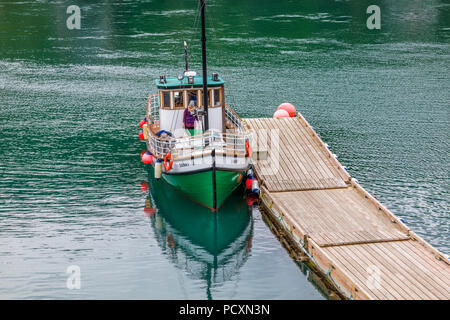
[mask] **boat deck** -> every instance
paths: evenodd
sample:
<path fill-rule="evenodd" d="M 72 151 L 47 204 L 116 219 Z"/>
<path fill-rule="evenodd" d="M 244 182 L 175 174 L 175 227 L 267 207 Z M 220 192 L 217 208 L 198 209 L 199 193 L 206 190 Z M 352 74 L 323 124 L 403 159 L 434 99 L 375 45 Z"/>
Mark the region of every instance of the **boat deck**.
<path fill-rule="evenodd" d="M 357 183 L 347 172 L 304 118 L 300 114 L 298 117 L 277 119 L 268 118 L 244 119 L 254 134 L 253 153 L 255 174 L 260 182 L 262 203 L 268 213 L 277 220 L 287 236 L 295 241 L 299 250 L 303 251 L 319 271 L 346 297 L 352 299 L 450 299 L 450 268 L 448 258 L 432 247 L 412 231 Z"/>

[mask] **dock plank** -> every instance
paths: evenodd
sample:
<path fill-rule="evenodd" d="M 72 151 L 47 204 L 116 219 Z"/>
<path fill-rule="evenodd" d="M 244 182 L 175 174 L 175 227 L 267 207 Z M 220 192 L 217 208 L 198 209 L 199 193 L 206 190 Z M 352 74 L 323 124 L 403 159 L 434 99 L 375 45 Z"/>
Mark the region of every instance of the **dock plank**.
<path fill-rule="evenodd" d="M 390 299 L 407 299 L 413 295 L 416 299 L 420 299 L 420 295 L 415 295 L 406 287 L 401 285 L 401 280 L 387 271 L 383 263 L 383 258 L 369 253 L 364 247 L 360 245 L 356 246 L 336 247 L 334 251 L 335 260 L 346 259 L 348 265 L 359 264 L 358 272 L 361 274 L 360 283 L 364 287 L 369 291 L 376 295 L 381 291 L 387 292 L 394 297 Z M 356 255 L 360 259 L 353 259 Z"/>
<path fill-rule="evenodd" d="M 283 166 L 279 169 L 283 171 L 282 175 L 285 177 L 290 177 L 292 178 L 286 181 L 280 181 L 285 185 L 292 182 L 291 189 L 303 189 L 307 188 L 307 184 L 301 178 L 307 176 L 311 179 L 310 172 L 304 166 L 302 161 L 298 158 L 298 154 L 293 150 L 289 147 L 283 147 L 289 145 L 290 141 L 286 139 L 286 137 L 283 133 L 280 137 L 280 147 L 282 144 L 283 148 L 278 148 L 280 155 L 281 159 L 291 159 L 295 162 L 298 167 L 290 166 Z M 278 129 L 272 125 L 274 124 L 270 122 L 264 124 L 268 129 L 273 130 Z"/>
<path fill-rule="evenodd" d="M 319 141 L 316 141 L 298 119 L 290 118 L 282 119 L 246 119 L 247 123 L 257 137 L 257 141 L 260 141 L 262 135 L 266 135 L 269 146 L 269 151 L 268 160 L 264 162 L 256 161 L 254 165 L 259 177 L 265 184 L 270 191 L 283 191 L 306 190 L 330 188 L 343 188 L 347 186 L 338 169 L 332 165 L 327 149 L 320 145 Z M 279 170 L 272 175 L 266 167 L 270 161 L 277 161 Z M 279 138 L 279 146 L 274 146 L 270 134 L 272 132 L 278 132 Z M 275 157 L 274 152 L 278 152 L 278 157 Z"/>
<path fill-rule="evenodd" d="M 270 150 L 270 160 L 272 164 L 278 163 L 278 172 L 273 172 L 270 176 L 270 181 L 278 187 L 272 189 L 272 190 L 281 191 L 287 189 L 294 190 L 307 188 L 306 179 L 301 179 L 300 174 L 305 175 L 306 169 L 290 166 L 285 164 L 287 159 L 291 159 L 293 155 L 290 148 L 280 148 L 280 146 L 286 144 L 286 138 L 284 134 L 279 134 L 279 143 L 272 141 L 272 135 L 273 130 L 279 130 L 269 123 L 263 120 L 265 119 L 260 119 L 260 128 L 265 130 L 261 132 L 267 133 L 269 142 L 271 147 Z M 303 163 L 296 161 L 295 163 L 300 165 Z M 292 172 L 297 172 L 297 175 L 293 175 Z M 277 156 L 275 156 L 277 152 Z"/>
<path fill-rule="evenodd" d="M 318 190 L 313 190 L 298 192 L 275 192 L 271 195 L 281 207 L 297 220 L 300 221 L 311 237 L 321 246 L 341 245 L 355 243 L 404 240 L 410 237 L 395 225 L 375 207 L 367 205 L 367 200 L 352 188 L 345 188 Z"/>
<path fill-rule="evenodd" d="M 396 298 L 407 299 L 450 299 L 450 294 L 447 280 L 449 273 L 448 269 L 440 275 L 429 276 L 421 265 L 422 259 L 414 261 L 409 259 L 407 264 L 399 258 L 406 247 L 410 246 L 413 241 L 408 239 L 407 241 L 375 243 L 358 245 L 342 246 L 324 248 L 325 251 L 337 261 L 342 261 L 345 269 L 347 269 L 349 264 L 362 264 L 359 272 L 364 275 L 362 285 L 374 278 L 374 270 L 379 270 L 380 282 L 381 287 L 398 294 Z M 417 252 L 427 256 L 424 248 L 418 248 Z"/>
<path fill-rule="evenodd" d="M 308 255 L 318 267 L 346 297 L 360 299 L 450 299 L 450 264 L 448 258 L 427 243 L 406 226 L 401 221 L 350 177 L 306 120 L 299 113 L 298 117 L 278 119 L 246 119 L 253 134 L 260 140 L 259 135 L 264 135 L 271 130 L 279 133 L 279 142 L 267 140 L 268 158 L 265 165 L 276 162 L 280 168 L 275 174 L 259 160 L 254 162 L 255 174 L 262 183 L 262 192 L 263 206 L 281 222 L 280 227 L 298 239 L 298 248 Z M 373 285 L 374 270 L 378 271 L 380 278 L 379 285 Z"/>

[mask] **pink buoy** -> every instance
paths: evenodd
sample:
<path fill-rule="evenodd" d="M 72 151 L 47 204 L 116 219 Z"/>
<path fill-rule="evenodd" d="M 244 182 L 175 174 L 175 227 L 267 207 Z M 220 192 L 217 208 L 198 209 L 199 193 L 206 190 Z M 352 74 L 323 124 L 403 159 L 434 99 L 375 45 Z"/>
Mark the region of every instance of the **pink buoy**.
<path fill-rule="evenodd" d="M 142 160 L 142 156 L 146 153 L 146 150 L 142 150 L 144 151 L 141 151 L 140 156 Z"/>
<path fill-rule="evenodd" d="M 296 115 L 296 110 L 295 106 L 290 103 L 283 103 L 278 106 L 277 110 L 283 110 L 287 111 L 290 117 L 295 117 Z"/>
<path fill-rule="evenodd" d="M 145 120 L 141 120 L 139 124 L 139 126 L 142 130 L 144 124 L 148 124 L 147 123 Z"/>
<path fill-rule="evenodd" d="M 143 154 L 142 158 L 142 162 L 146 164 L 149 164 L 153 162 L 153 157 L 151 153 L 147 151 L 147 152 Z"/>
<path fill-rule="evenodd" d="M 279 109 L 281 110 L 278 110 L 274 113 L 273 118 L 285 118 L 290 117 L 289 113 L 287 113 L 289 112 L 283 109 Z"/>
<path fill-rule="evenodd" d="M 139 138 L 142 140 L 144 140 L 144 135 L 143 131 L 140 131 L 139 134 Z"/>

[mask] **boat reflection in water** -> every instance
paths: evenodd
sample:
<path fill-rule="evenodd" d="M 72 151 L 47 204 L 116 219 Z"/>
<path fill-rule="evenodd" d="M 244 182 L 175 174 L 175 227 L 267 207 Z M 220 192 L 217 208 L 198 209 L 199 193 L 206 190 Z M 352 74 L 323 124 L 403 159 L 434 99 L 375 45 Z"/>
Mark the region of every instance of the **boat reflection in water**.
<path fill-rule="evenodd" d="M 230 279 L 245 262 L 251 250 L 253 229 L 253 222 L 250 208 L 242 198 L 243 191 L 239 189 L 230 196 L 221 208 L 219 213 L 214 213 L 210 210 L 185 198 L 179 193 L 174 191 L 161 180 L 152 179 L 149 172 L 149 192 L 144 210 L 149 217 L 158 243 L 169 258 L 177 267 L 186 271 L 189 276 L 195 279 L 205 279 L 207 287 L 207 298 L 212 299 L 210 286 L 222 283 Z"/>

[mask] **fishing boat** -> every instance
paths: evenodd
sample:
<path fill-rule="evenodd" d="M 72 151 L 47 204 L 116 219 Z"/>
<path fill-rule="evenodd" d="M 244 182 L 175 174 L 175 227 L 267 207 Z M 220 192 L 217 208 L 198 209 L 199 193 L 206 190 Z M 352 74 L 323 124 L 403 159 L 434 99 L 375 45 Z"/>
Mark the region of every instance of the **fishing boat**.
<path fill-rule="evenodd" d="M 143 155 L 143 162 L 153 164 L 155 179 L 162 179 L 176 190 L 188 198 L 205 206 L 213 211 L 217 211 L 228 197 L 245 179 L 251 163 L 250 133 L 246 124 L 225 101 L 225 81 L 215 72 L 207 76 L 205 24 L 205 2 L 201 0 L 202 46 L 202 76 L 188 68 L 188 50 L 186 42 L 184 43 L 185 65 L 184 72 L 175 77 L 162 74 L 155 81 L 157 92 L 148 96 L 146 116 L 142 123 L 141 139 L 146 141 L 147 152 Z"/>

